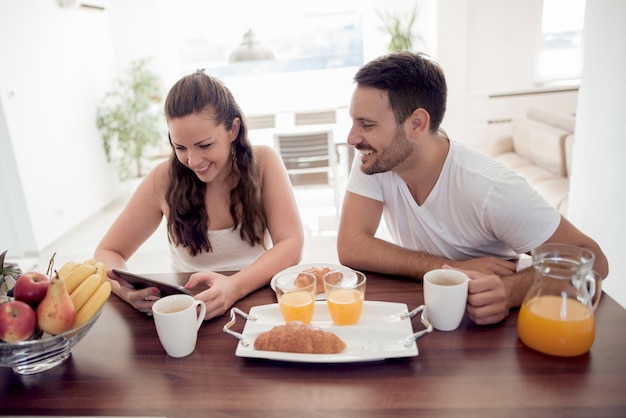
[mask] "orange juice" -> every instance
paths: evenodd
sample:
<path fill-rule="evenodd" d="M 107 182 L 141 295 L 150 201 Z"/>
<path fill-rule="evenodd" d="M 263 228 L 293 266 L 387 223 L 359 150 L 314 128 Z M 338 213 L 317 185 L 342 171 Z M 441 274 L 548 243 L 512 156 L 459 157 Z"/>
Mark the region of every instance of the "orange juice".
<path fill-rule="evenodd" d="M 524 303 L 521 307 L 518 319 L 518 334 L 523 343 L 536 350 L 548 354 L 558 356 L 576 356 L 586 353 L 592 346 L 595 335 L 594 317 L 591 310 L 576 300 L 570 298 L 564 299 L 555 295 L 545 295 L 535 297 Z"/>
<path fill-rule="evenodd" d="M 311 322 L 313 316 L 315 301 L 313 295 L 307 291 L 295 291 L 291 292 L 285 293 L 280 296 L 279 304 L 282 315 L 286 322 L 295 321 L 300 321 L 307 324 Z"/>
<path fill-rule="evenodd" d="M 339 288 L 337 289 L 333 289 L 327 296 L 327 305 L 332 318 L 335 324 L 340 325 L 351 325 L 357 323 L 361 315 L 363 304 L 363 295 L 358 289 Z"/>

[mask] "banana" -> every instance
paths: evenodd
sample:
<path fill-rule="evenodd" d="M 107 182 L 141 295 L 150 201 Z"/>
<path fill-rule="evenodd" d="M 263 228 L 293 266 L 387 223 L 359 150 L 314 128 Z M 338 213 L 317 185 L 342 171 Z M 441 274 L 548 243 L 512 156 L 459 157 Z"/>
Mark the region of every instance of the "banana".
<path fill-rule="evenodd" d="M 94 273 L 81 282 L 79 286 L 72 291 L 70 295 L 76 311 L 80 310 L 81 307 L 86 303 L 89 298 L 98 288 L 102 283 L 100 274 Z"/>
<path fill-rule="evenodd" d="M 96 275 L 97 273 L 100 277 L 100 283 L 104 283 L 105 280 L 106 282 L 107 276 L 106 268 L 102 262 L 98 261 L 95 265 L 96 269 Z"/>
<path fill-rule="evenodd" d="M 96 261 L 96 260 L 92 258 L 88 258 L 84 260 L 83 263 L 84 264 L 94 265 L 95 267 Z"/>
<path fill-rule="evenodd" d="M 76 262 L 72 261 L 67 261 L 57 272 L 58 276 L 63 279 L 69 275 L 69 273 L 79 266 L 80 266 L 81 263 Z"/>
<path fill-rule="evenodd" d="M 72 293 L 84 280 L 96 272 L 96 266 L 89 264 L 81 264 L 73 270 L 65 277 L 59 276 L 65 281 L 65 285 L 67 289 L 68 293 Z"/>
<path fill-rule="evenodd" d="M 73 328 L 79 327 L 91 319 L 107 301 L 111 292 L 111 283 L 107 280 L 100 285 L 79 310 L 78 310 Z"/>

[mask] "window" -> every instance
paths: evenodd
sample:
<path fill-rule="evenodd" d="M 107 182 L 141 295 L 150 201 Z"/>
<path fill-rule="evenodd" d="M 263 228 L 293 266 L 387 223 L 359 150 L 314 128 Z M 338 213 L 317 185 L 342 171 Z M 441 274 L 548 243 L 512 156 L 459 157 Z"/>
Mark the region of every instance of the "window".
<path fill-rule="evenodd" d="M 537 78 L 540 83 L 549 84 L 575 81 L 579 80 L 582 65 L 581 54 L 581 44 L 585 10 L 585 0 L 543 0 L 542 31 L 539 61 L 537 72 Z"/>
<path fill-rule="evenodd" d="M 357 67 L 363 64 L 363 31 L 362 14 L 356 7 L 342 6 L 333 6 L 329 0 L 324 11 L 312 6 L 299 6 L 298 2 L 288 7 L 277 0 L 259 2 L 250 0 L 237 3 L 234 11 L 230 14 L 225 4 L 217 13 L 213 4 L 196 1 L 197 7 L 195 15 L 212 16 L 211 25 L 189 22 L 194 16 L 181 17 L 184 26 L 174 32 L 177 38 L 174 42 L 178 51 L 179 64 L 184 74 L 203 67 L 211 74 L 223 79 L 242 75 L 279 73 Z M 231 53 L 242 41 L 248 51 L 253 46 L 271 52 L 272 57 L 251 61 L 240 59 L 230 60 Z M 235 15 L 239 16 L 235 22 L 229 17 Z M 199 11 L 208 8 L 205 14 Z M 249 34 L 253 34 L 251 39 L 246 38 Z"/>

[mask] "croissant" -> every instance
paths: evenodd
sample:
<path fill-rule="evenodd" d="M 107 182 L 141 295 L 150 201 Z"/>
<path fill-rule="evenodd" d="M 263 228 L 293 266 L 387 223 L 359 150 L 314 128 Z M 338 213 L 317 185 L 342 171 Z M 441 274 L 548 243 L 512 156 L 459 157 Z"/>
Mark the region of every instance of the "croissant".
<path fill-rule="evenodd" d="M 325 274 L 332 271 L 332 269 L 328 267 L 323 266 L 319 267 L 310 267 L 302 271 L 302 273 L 309 273 L 313 274 L 316 278 L 316 292 L 317 294 L 325 292 L 323 278 Z M 308 276 L 299 274 L 294 281 L 295 287 L 303 287 L 309 284 Z M 328 276 L 326 280 L 330 283 L 335 284 L 341 280 L 342 276 L 341 272 L 336 272 Z"/>
<path fill-rule="evenodd" d="M 298 321 L 292 321 L 284 325 L 276 326 L 266 332 L 259 334 L 254 343 L 254 348 L 258 350 L 300 353 L 311 354 L 336 354 L 341 352 L 345 349 L 346 345 L 340 338 L 333 333 L 313 326 L 307 325 Z"/>

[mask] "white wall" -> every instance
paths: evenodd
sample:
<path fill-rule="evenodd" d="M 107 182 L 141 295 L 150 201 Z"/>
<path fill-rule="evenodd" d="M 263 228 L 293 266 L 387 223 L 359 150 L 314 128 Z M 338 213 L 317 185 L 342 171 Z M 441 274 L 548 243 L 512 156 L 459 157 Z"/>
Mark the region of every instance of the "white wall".
<path fill-rule="evenodd" d="M 179 77 L 174 33 L 172 18 L 167 7 L 172 4 L 172 0 L 109 0 L 107 10 L 110 28 L 109 34 L 115 53 L 114 57 L 116 74 L 120 74 L 129 68 L 132 61 L 140 58 L 151 57 L 153 61 L 150 67 L 161 79 L 164 94 L 169 90 L 170 86 L 176 82 Z"/>
<path fill-rule="evenodd" d="M 626 141 L 624 137 L 626 130 L 626 119 L 623 114 L 626 107 L 626 54 L 626 26 L 622 23 L 626 12 L 626 2 L 619 0 L 588 0 L 586 10 L 582 77 L 577 118 L 570 200 L 569 217 L 573 223 L 596 239 L 604 250 L 609 260 L 610 272 L 603 285 L 606 291 L 626 307 L 626 263 L 624 259 L 626 228 Z"/>
<path fill-rule="evenodd" d="M 576 111 L 578 93 L 575 89 L 555 94 L 551 88 L 537 86 L 535 78 L 535 64 L 539 46 L 541 32 L 542 0 L 517 1 L 513 0 L 439 0 L 439 23 L 437 56 L 445 71 L 449 87 L 448 98 L 448 108 L 443 126 L 451 136 L 487 152 L 493 152 L 497 137 L 511 134 L 511 119 L 523 115 L 531 105 L 540 105 L 571 113 Z M 521 92 L 534 94 L 516 95 Z"/>
<path fill-rule="evenodd" d="M 468 8 L 469 29 L 467 34 L 469 49 L 467 75 L 469 92 L 480 91 L 510 91 L 534 88 L 535 78 L 534 70 L 541 33 L 542 0 L 511 1 L 493 0 L 470 0 Z"/>
<path fill-rule="evenodd" d="M 2 104 L 0 100 L 0 156 L 4 157 L 0 167 L 0 189 L 5 199 L 0 199 L 0 243 L 2 247 L 0 251 L 10 250 L 10 256 L 23 255 L 36 256 L 36 246 L 35 237 L 31 225 L 22 185 L 19 177 L 16 163 Z M 13 94 L 10 90 L 3 93 L 9 96 Z"/>
<path fill-rule="evenodd" d="M 16 164 L 7 163 L 2 174 L 3 204 L 0 208 L 0 216 L 3 234 L 0 238 L 0 248 L 9 250 L 10 257 L 32 256 L 109 202 L 117 187 L 116 179 L 108 171 L 95 125 L 95 109 L 112 75 L 113 52 L 106 12 L 76 8 L 60 8 L 55 0 L 1 0 L 0 5 L 0 120 L 0 141 L 3 160 L 15 159 Z"/>
<path fill-rule="evenodd" d="M 465 139 L 466 113 L 466 96 L 468 89 L 468 57 L 469 53 L 468 36 L 470 23 L 469 18 L 469 7 L 468 0 L 438 0 L 437 27 L 437 44 L 436 57 L 445 72 L 448 89 L 448 96 L 446 113 L 442 126 L 451 137 Z"/>

